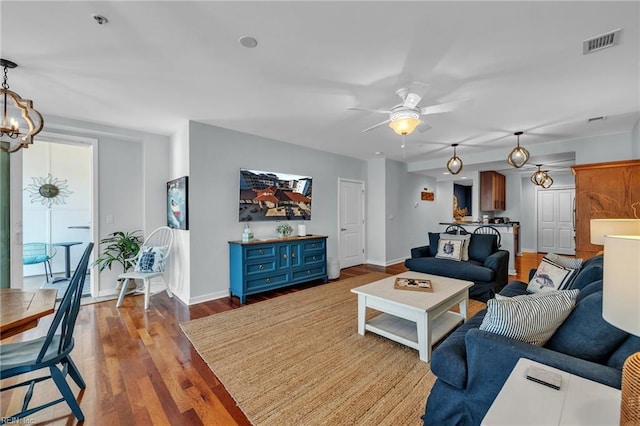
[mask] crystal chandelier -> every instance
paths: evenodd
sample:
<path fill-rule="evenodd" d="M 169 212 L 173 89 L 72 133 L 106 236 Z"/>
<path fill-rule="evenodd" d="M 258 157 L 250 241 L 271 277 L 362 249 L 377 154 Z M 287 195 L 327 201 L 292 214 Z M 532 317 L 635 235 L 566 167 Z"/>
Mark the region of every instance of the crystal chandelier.
<path fill-rule="evenodd" d="M 14 92 L 9 89 L 7 73 L 8 69 L 16 68 L 17 64 L 11 61 L 4 59 L 0 59 L 0 64 L 4 69 L 4 78 L 0 92 L 2 100 L 2 120 L 0 130 L 0 150 L 9 153 L 15 152 L 33 143 L 33 138 L 42 130 L 44 122 L 40 113 L 33 108 L 33 101 L 24 99 Z"/>

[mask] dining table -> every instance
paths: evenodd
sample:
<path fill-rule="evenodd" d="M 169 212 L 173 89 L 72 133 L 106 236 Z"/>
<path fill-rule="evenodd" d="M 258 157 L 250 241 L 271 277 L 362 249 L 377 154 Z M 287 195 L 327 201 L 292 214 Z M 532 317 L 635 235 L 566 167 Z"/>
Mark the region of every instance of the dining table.
<path fill-rule="evenodd" d="M 35 327 L 38 325 L 39 319 L 54 312 L 56 303 L 57 289 L 40 289 L 27 290 L 23 289 L 0 289 L 0 340 L 7 338 Z"/>

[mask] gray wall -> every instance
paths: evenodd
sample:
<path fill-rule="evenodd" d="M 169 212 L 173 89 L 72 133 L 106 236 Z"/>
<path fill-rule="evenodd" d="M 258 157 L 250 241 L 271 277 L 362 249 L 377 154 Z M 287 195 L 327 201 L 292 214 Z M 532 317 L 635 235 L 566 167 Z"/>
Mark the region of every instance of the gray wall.
<path fill-rule="evenodd" d="M 380 188 L 386 188 L 386 159 L 382 158 L 367 161 L 366 178 L 365 221 L 366 237 L 365 248 L 366 262 L 371 264 L 382 265 L 386 265 L 386 191 Z"/>
<path fill-rule="evenodd" d="M 328 235 L 327 247 L 329 257 L 338 257 L 337 235 L 338 221 L 337 207 L 338 203 L 338 177 L 365 180 L 366 174 L 366 162 L 265 138 L 242 133 L 195 122 L 189 122 L 190 244 L 190 301 L 229 291 L 229 266 L 228 241 L 241 239 L 243 226 L 238 218 L 239 168 L 246 168 L 312 176 L 313 182 L 312 219 L 306 222 L 307 233 Z M 274 237 L 277 222 L 252 222 L 251 226 L 257 238 Z"/>

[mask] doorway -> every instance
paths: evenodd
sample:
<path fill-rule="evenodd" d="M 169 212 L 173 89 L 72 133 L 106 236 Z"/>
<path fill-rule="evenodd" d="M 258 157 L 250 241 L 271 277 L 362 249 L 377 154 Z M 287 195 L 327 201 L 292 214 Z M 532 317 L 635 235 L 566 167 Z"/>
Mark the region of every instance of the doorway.
<path fill-rule="evenodd" d="M 20 185 L 11 185 L 16 189 L 21 189 L 20 208 L 22 218 L 21 225 L 21 242 L 20 253 L 32 243 L 45 244 L 47 254 L 51 256 L 48 276 L 43 263 L 27 264 L 22 266 L 21 283 L 16 279 L 12 279 L 12 287 L 21 286 L 25 288 L 54 288 L 58 290 L 58 297 L 62 296 L 87 243 L 96 240 L 95 229 L 96 196 L 95 167 L 97 157 L 95 141 L 69 137 L 43 136 L 22 153 Z M 91 296 L 97 287 L 96 278 L 92 272 L 82 295 Z M 21 277 L 17 273 L 15 278 Z"/>
<path fill-rule="evenodd" d="M 340 268 L 344 268 L 363 264 L 365 259 L 364 247 L 365 235 L 364 208 L 364 193 L 365 187 L 363 181 L 352 180 L 339 178 L 338 199 L 338 209 L 339 213 L 338 224 L 339 258 Z"/>
<path fill-rule="evenodd" d="M 574 205 L 575 201 L 575 188 L 560 188 L 556 189 L 537 190 L 538 240 L 538 251 L 544 253 L 553 253 L 569 255 L 575 255 Z"/>

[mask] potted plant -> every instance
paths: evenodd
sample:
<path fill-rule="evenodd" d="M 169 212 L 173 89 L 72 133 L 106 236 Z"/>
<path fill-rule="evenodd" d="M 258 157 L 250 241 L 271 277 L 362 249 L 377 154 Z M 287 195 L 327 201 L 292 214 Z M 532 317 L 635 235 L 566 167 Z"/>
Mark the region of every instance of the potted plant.
<path fill-rule="evenodd" d="M 94 265 L 98 265 L 101 273 L 105 268 L 111 269 L 114 262 L 118 263 L 123 267 L 123 272 L 127 272 L 134 264 L 128 260 L 136 257 L 143 241 L 140 235 L 140 230 L 135 231 L 129 232 L 116 231 L 112 233 L 106 238 L 100 239 L 100 247 L 105 246 L 102 250 L 101 255 L 94 261 Z M 130 286 L 135 287 L 135 281 L 130 279 Z M 122 284 L 120 280 L 116 288 L 118 290 Z"/>
<path fill-rule="evenodd" d="M 280 237 L 281 238 L 286 238 L 290 236 L 293 230 L 293 229 L 288 223 L 284 223 L 279 225 L 276 227 L 276 232 Z"/>

